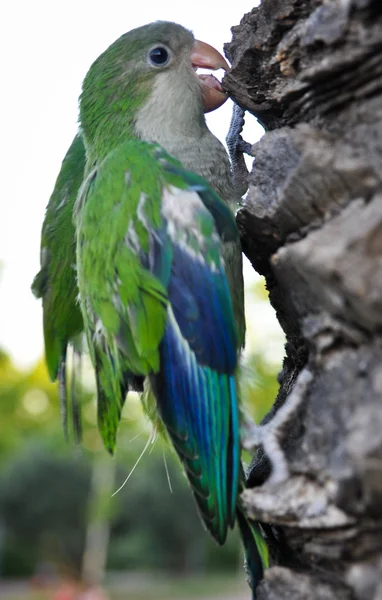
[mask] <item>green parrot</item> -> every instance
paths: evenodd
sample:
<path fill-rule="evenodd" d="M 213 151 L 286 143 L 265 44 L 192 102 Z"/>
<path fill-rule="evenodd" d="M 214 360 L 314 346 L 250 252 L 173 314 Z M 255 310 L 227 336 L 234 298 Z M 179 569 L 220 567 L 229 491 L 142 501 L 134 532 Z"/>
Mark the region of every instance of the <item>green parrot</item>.
<path fill-rule="evenodd" d="M 156 22 L 126 33 L 95 61 L 85 80 L 80 101 L 80 133 L 71 146 L 82 146 L 82 159 L 73 171 L 71 196 L 65 196 L 71 213 L 76 200 L 77 260 L 75 254 L 75 232 L 73 223 L 65 224 L 55 197 L 62 196 L 62 173 L 70 170 L 71 150 L 66 156 L 46 214 L 43 230 L 41 271 L 35 278 L 34 289 L 43 297 L 45 334 L 56 329 L 62 344 L 53 350 L 46 344 L 47 364 L 65 364 L 66 348 L 84 327 L 83 323 L 72 324 L 73 306 L 78 311 L 75 267 L 77 263 L 82 315 L 97 379 L 99 428 L 106 447 L 113 452 L 121 409 L 128 389 L 141 389 L 144 377 L 151 386 L 163 424 L 184 466 L 205 525 L 220 544 L 236 517 L 243 537 L 254 590 L 268 562 L 267 549 L 257 524 L 249 523 L 240 509 L 238 494 L 244 480 L 240 466 L 238 404 L 235 377 L 238 356 L 245 339 L 244 299 L 240 241 L 229 209 L 235 210 L 241 195 L 233 185 L 228 154 L 206 125 L 204 113 L 219 107 L 226 99 L 219 82 L 211 75 L 197 75 L 196 68 L 228 69 L 226 61 L 214 48 L 196 40 L 189 31 L 174 23 Z M 54 217 L 66 227 L 67 237 L 60 248 L 44 235 Z M 72 278 L 75 295 L 68 295 L 69 287 L 53 264 L 61 259 L 66 252 L 67 276 Z M 196 256 L 203 255 L 205 270 L 201 268 L 199 283 Z M 157 147 L 142 142 L 156 143 L 181 162 L 177 163 Z M 61 304 L 47 302 L 52 289 Z M 76 169 L 82 169 L 82 177 L 73 177 Z M 58 374 L 50 368 L 52 378 Z"/>

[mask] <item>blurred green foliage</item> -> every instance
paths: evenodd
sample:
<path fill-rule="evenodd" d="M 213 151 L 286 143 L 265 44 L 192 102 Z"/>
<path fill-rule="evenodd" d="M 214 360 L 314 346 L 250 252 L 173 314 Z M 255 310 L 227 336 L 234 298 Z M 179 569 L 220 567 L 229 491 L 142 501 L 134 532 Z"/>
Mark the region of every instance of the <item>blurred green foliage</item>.
<path fill-rule="evenodd" d="M 271 408 L 274 400 L 276 397 L 279 385 L 277 381 L 277 375 L 278 369 L 276 369 L 274 364 L 267 363 L 262 354 L 256 353 L 249 356 L 241 369 L 240 378 L 240 388 L 245 408 L 255 422 L 258 424 Z"/>
<path fill-rule="evenodd" d="M 119 449 L 115 458 L 110 457 L 102 450 L 95 422 L 95 409 L 93 401 L 84 412 L 84 444 L 80 449 L 64 443 L 58 406 L 57 387 L 48 381 L 45 368 L 41 362 L 29 374 L 17 370 L 3 353 L 0 360 L 1 375 L 0 384 L 1 430 L 0 461 L 0 573 L 4 576 L 24 576 L 33 574 L 43 563 L 52 563 L 60 570 L 77 576 L 81 569 L 90 500 L 92 470 L 101 457 L 105 469 L 117 466 L 114 491 L 126 477 L 145 445 L 149 432 L 141 433 L 145 423 L 136 398 L 131 399 L 133 419 L 129 416 L 129 398 L 121 428 Z M 221 552 L 203 531 L 191 494 L 176 457 L 172 450 L 158 438 L 148 449 L 130 480 L 120 492 L 109 501 L 111 532 L 107 563 L 108 569 L 165 569 L 181 572 L 228 566 L 234 568 L 240 559 L 237 537 L 233 535 L 225 548 Z M 163 453 L 166 452 L 166 462 L 173 492 L 169 489 Z"/>
<path fill-rule="evenodd" d="M 4 460 L 6 456 L 18 451 L 21 445 L 29 439 L 34 439 L 40 435 L 45 437 L 56 438 L 60 425 L 59 406 L 57 400 L 57 386 L 51 383 L 48 377 L 44 361 L 42 359 L 30 372 L 24 372 L 16 369 L 7 355 L 0 350 L 0 404 L 2 417 L 0 421 L 0 460 Z"/>

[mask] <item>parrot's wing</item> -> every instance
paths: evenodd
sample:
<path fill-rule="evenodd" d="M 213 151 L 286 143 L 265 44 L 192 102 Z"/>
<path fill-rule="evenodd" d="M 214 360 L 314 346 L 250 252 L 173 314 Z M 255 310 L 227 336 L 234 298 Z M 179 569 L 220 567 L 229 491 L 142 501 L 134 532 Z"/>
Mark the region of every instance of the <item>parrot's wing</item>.
<path fill-rule="evenodd" d="M 160 348 L 160 371 L 151 380 L 161 417 L 182 461 L 206 526 L 219 543 L 224 543 L 228 526 L 233 525 L 237 498 L 240 455 L 238 412 L 235 378 L 237 359 L 237 338 L 231 302 L 222 259 L 222 244 L 219 234 L 223 231 L 238 236 L 231 213 L 203 180 L 177 167 L 175 179 L 173 166 L 170 167 L 170 186 L 164 189 L 162 197 L 162 214 L 165 222 L 159 239 L 152 238 L 152 269 L 167 288 L 169 303 L 167 327 Z M 214 214 L 207 210 L 203 195 L 209 194 L 216 205 Z M 172 256 L 170 273 L 167 267 L 170 246 Z"/>
<path fill-rule="evenodd" d="M 46 361 L 50 377 L 54 381 L 58 376 L 60 380 L 60 392 L 64 424 L 66 430 L 66 383 L 65 370 L 67 347 L 83 329 L 81 312 L 77 301 L 78 291 L 75 268 L 75 233 L 73 221 L 73 210 L 78 191 L 82 182 L 85 168 L 85 150 L 82 137 L 78 134 L 74 139 L 63 161 L 60 172 L 48 204 L 42 229 L 41 250 L 41 269 L 33 281 L 32 290 L 36 297 L 42 298 L 43 310 L 43 323 Z"/>
<path fill-rule="evenodd" d="M 85 164 L 85 149 L 81 136 L 77 134 L 65 157 L 51 197 L 48 204 L 42 230 L 41 251 L 41 270 L 36 276 L 32 285 L 32 289 L 35 295 L 43 299 L 45 349 L 48 368 L 52 380 L 56 379 L 60 363 L 65 354 L 68 341 L 82 330 L 82 322 L 80 310 L 77 301 L 78 288 L 76 283 L 75 262 L 75 234 L 73 220 L 73 210 L 78 191 L 83 179 Z"/>
<path fill-rule="evenodd" d="M 98 425 L 105 445 L 110 452 L 114 451 L 117 430 L 126 393 L 131 381 L 159 370 L 159 345 L 164 333 L 167 316 L 167 292 L 162 283 L 149 269 L 149 238 L 160 224 L 160 178 L 161 168 L 149 153 L 147 159 L 150 163 L 145 165 L 145 157 L 136 152 L 134 142 L 122 145 L 108 155 L 105 159 L 89 176 L 82 187 L 75 210 L 77 229 L 77 258 L 80 299 L 89 348 L 96 373 L 98 405 Z"/>

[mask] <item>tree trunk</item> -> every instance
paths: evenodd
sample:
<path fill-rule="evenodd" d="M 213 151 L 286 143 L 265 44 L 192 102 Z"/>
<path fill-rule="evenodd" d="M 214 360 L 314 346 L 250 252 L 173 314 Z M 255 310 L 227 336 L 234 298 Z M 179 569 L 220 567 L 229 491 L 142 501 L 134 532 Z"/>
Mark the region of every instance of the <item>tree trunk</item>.
<path fill-rule="evenodd" d="M 286 356 L 280 378 L 280 391 L 267 422 L 294 393 L 293 418 L 277 432 L 288 466 L 287 477 L 281 484 L 266 480 L 275 467 L 262 449 L 256 454 L 244 499 L 250 516 L 275 527 L 279 549 L 272 551 L 275 564 L 268 570 L 258 592 L 258 599 L 382 599 L 382 152 L 382 0 L 263 0 L 261 6 L 244 16 L 225 49 L 233 67 L 224 80 L 225 88 L 240 105 L 255 115 L 267 132 L 253 148 L 255 159 L 249 182 L 249 192 L 237 216 L 244 250 L 257 271 L 265 276 L 272 304 L 287 337 Z"/>

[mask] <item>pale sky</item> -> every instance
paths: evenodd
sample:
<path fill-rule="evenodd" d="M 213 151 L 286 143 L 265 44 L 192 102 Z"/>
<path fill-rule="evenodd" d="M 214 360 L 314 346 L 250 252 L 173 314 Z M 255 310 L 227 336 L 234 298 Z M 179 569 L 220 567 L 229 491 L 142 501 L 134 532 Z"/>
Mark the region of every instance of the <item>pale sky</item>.
<path fill-rule="evenodd" d="M 90 65 L 100 53 L 118 37 L 130 29 L 158 19 L 175 21 L 193 30 L 196 37 L 211 44 L 222 52 L 223 43 L 231 39 L 230 27 L 239 23 L 242 16 L 258 3 L 253 0 L 239 0 L 223 3 L 194 0 L 189 3 L 168 0 L 137 2 L 110 0 L 101 3 L 87 0 L 68 0 L 64 2 L 37 0 L 9 2 L 2 10 L 0 46 L 2 60 L 1 126 L 2 138 L 2 194 L 0 215 L 0 347 L 9 352 L 19 366 L 30 366 L 43 353 L 41 303 L 34 298 L 30 290 L 31 281 L 39 269 L 40 232 L 45 210 L 65 153 L 77 129 L 78 98 L 82 81 Z M 230 121 L 231 105 L 228 101 L 222 108 L 208 116 L 209 128 L 223 141 Z M 257 141 L 263 132 L 252 115 L 248 115 L 245 136 L 251 142 Z M 264 321 L 272 321 L 272 315 Z M 246 274 L 252 270 L 247 266 Z M 274 331 L 274 322 L 270 326 Z"/>

